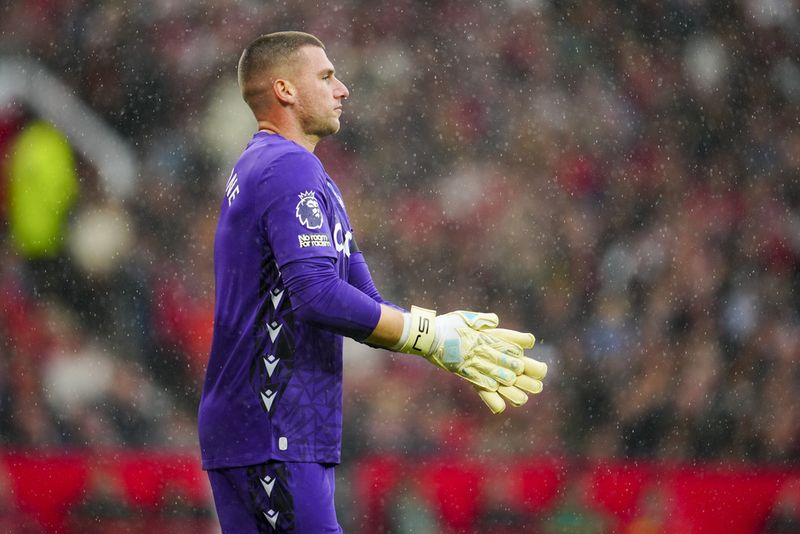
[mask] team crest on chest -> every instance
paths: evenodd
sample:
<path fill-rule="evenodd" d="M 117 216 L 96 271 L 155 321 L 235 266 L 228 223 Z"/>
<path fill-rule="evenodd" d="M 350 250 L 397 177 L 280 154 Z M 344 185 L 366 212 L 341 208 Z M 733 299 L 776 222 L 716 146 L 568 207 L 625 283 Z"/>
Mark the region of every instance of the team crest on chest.
<path fill-rule="evenodd" d="M 296 215 L 301 225 L 311 230 L 321 229 L 323 222 L 322 213 L 318 201 L 315 197 L 315 191 L 307 191 L 299 194 L 300 200 L 296 207 Z"/>

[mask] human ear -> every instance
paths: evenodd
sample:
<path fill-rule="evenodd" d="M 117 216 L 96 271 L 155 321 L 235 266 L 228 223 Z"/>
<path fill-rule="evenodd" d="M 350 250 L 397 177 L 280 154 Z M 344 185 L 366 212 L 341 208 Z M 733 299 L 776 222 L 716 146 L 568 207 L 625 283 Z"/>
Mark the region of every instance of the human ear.
<path fill-rule="evenodd" d="M 284 79 L 276 79 L 273 83 L 273 91 L 278 101 L 284 104 L 294 104 L 296 99 L 296 90 L 292 83 Z"/>

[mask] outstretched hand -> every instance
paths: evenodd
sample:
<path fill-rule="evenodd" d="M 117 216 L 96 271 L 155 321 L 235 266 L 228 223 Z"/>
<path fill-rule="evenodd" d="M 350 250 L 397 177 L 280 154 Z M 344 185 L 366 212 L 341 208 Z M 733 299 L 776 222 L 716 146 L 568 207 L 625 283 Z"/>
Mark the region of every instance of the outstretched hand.
<path fill-rule="evenodd" d="M 496 314 L 465 311 L 456 311 L 437 317 L 434 311 L 414 306 L 411 311 L 411 330 L 400 351 L 423 356 L 434 364 L 471 382 L 492 412 L 498 414 L 506 408 L 506 400 L 516 407 L 526 403 L 529 395 L 539 393 L 543 388 L 542 380 L 547 372 L 546 364 L 525 356 L 523 350 L 533 348 L 535 341 L 533 334 L 498 328 L 499 320 Z"/>

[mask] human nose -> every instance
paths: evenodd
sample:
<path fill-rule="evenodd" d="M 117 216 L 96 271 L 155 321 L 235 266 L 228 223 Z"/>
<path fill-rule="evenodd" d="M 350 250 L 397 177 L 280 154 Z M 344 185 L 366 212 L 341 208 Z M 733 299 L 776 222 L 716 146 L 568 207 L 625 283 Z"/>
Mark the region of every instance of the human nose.
<path fill-rule="evenodd" d="M 336 98 L 338 98 L 345 99 L 349 97 L 349 91 L 342 81 L 336 80 L 338 81 L 338 85 L 336 93 Z"/>

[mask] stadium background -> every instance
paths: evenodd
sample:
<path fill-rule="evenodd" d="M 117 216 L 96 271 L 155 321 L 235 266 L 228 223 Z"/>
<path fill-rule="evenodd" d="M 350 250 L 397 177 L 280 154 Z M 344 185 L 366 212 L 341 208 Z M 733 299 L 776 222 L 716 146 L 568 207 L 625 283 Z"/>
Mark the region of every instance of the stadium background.
<path fill-rule="evenodd" d="M 358 241 L 384 296 L 402 305 L 495 310 L 509 327 L 531 329 L 539 339 L 535 354 L 551 366 L 545 390 L 523 407 L 493 418 L 464 385 L 415 360 L 350 343 L 346 361 L 344 462 L 337 476 L 339 518 L 347 532 L 796 532 L 800 521 L 800 323 L 800 10 L 789 0 L 631 2 L 516 0 L 485 2 L 261 2 L 11 0 L 0 5 L 0 480 L 0 532 L 214 532 L 211 499 L 197 461 L 195 414 L 211 332 L 213 294 L 211 252 L 216 213 L 230 166 L 255 127 L 235 87 L 235 64 L 242 47 L 260 33 L 293 27 L 319 35 L 350 92 L 340 134 L 321 143 L 317 153 L 345 193 Z"/>

